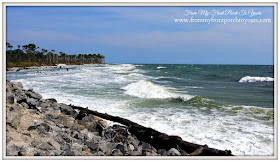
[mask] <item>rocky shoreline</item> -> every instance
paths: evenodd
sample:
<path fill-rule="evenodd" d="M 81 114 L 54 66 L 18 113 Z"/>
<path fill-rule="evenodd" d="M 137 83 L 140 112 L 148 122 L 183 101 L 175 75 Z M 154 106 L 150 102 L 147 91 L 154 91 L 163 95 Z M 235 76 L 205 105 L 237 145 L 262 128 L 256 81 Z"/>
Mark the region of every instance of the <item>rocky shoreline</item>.
<path fill-rule="evenodd" d="M 140 140 L 128 131 L 127 127 L 116 124 L 112 125 L 108 125 L 106 121 L 91 114 L 86 115 L 81 119 L 76 119 L 79 112 L 68 105 L 62 103 L 58 103 L 55 99 L 43 99 L 41 95 L 35 92 L 31 89 L 25 90 L 20 82 L 15 83 L 7 81 L 6 84 L 6 156 L 178 156 L 189 155 L 183 150 L 178 150 L 175 148 L 171 148 L 167 150 L 163 149 L 157 149 L 150 144 Z"/>

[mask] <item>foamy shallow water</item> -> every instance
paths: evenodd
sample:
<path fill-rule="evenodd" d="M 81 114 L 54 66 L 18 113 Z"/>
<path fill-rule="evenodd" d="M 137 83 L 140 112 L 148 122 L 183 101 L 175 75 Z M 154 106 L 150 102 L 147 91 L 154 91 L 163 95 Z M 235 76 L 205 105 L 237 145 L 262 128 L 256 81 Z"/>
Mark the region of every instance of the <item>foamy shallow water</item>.
<path fill-rule="evenodd" d="M 206 86 L 186 85 L 189 79 L 191 84 L 191 82 L 197 82 L 194 77 L 183 77 L 181 73 L 169 75 L 170 71 L 161 71 L 173 69 L 170 67 L 157 65 L 145 68 L 145 65 L 119 64 L 106 65 L 82 66 L 73 66 L 68 72 L 64 69 L 48 70 L 39 71 L 33 70 L 7 74 L 7 79 L 13 81 L 18 81 L 22 82 L 25 88 L 32 88 L 36 91 L 42 94 L 44 98 L 55 98 L 60 102 L 77 105 L 113 115 L 117 115 L 126 118 L 143 125 L 171 135 L 176 135 L 181 136 L 184 140 L 213 147 L 219 149 L 226 149 L 231 150 L 234 155 L 273 155 L 273 145 L 274 141 L 273 124 L 273 108 L 268 108 L 256 106 L 244 106 L 242 103 L 238 104 L 233 103 L 225 104 L 219 102 L 215 99 L 203 97 L 195 93 L 195 90 L 205 94 L 209 88 Z M 180 66 L 182 70 L 189 71 L 188 67 Z M 233 80 L 234 83 L 238 84 L 238 80 Z M 198 69 L 194 70 L 203 70 L 203 68 Z"/>

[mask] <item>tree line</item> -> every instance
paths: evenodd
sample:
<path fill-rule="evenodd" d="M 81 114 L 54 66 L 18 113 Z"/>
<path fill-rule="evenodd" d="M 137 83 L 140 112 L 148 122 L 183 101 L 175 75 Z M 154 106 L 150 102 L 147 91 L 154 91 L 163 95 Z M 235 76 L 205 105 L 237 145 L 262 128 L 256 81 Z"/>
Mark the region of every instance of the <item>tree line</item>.
<path fill-rule="evenodd" d="M 54 50 L 53 49 L 49 51 L 46 49 L 42 48 L 42 49 L 34 44 L 30 44 L 19 46 L 21 45 L 17 45 L 17 49 L 13 49 L 13 47 L 10 43 L 6 43 L 6 49 L 7 47 L 6 55 L 7 67 L 22 66 L 34 66 L 49 65 L 53 65 L 61 63 L 66 64 L 90 64 L 88 63 L 100 64 L 105 63 L 105 58 L 103 55 L 99 54 L 77 54 L 69 55 L 63 52 L 58 53 Z"/>

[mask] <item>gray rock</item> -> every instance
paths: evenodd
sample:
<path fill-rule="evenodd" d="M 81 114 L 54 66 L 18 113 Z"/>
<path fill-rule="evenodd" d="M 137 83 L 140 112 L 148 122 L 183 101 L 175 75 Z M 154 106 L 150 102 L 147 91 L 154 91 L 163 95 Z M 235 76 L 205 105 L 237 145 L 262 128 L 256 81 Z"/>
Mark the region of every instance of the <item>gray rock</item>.
<path fill-rule="evenodd" d="M 158 156 L 158 154 L 154 152 L 152 152 L 144 151 L 142 154 L 142 155 L 147 156 Z"/>
<path fill-rule="evenodd" d="M 52 150 L 52 146 L 48 143 L 46 142 L 42 142 L 37 146 L 36 147 L 42 150 Z"/>
<path fill-rule="evenodd" d="M 98 146 L 101 151 L 102 149 L 102 152 L 106 155 L 110 155 L 113 149 L 116 148 L 116 144 L 114 143 L 110 143 L 106 141 L 103 141 L 99 142 Z"/>
<path fill-rule="evenodd" d="M 117 144 L 116 149 L 120 150 L 123 154 L 124 155 L 125 155 L 125 151 L 126 149 L 124 145 L 122 144 Z"/>
<path fill-rule="evenodd" d="M 42 102 L 41 104 L 40 102 L 40 107 L 42 107 L 44 109 L 48 108 L 51 104 L 47 102 Z"/>
<path fill-rule="evenodd" d="M 38 100 L 42 99 L 42 96 L 39 94 L 35 92 L 31 91 L 28 90 L 26 93 L 27 96 L 31 98 L 38 99 Z"/>
<path fill-rule="evenodd" d="M 141 140 L 142 144 L 142 150 L 143 150 L 147 151 L 152 152 L 152 148 L 150 144 L 142 141 Z"/>
<path fill-rule="evenodd" d="M 75 156 L 75 152 L 74 152 L 71 150 L 65 150 L 60 154 L 63 156 Z"/>
<path fill-rule="evenodd" d="M 91 149 L 92 151 L 96 151 L 98 148 L 98 143 L 90 142 L 86 142 L 86 144 L 90 150 Z"/>
<path fill-rule="evenodd" d="M 72 149 L 71 149 L 75 154 L 77 156 L 82 155 L 82 150 L 83 146 L 77 143 L 73 143 L 72 145 Z"/>
<path fill-rule="evenodd" d="M 167 151 L 164 149 L 158 149 L 158 151 L 157 149 L 158 153 L 162 156 L 167 156 Z"/>
<path fill-rule="evenodd" d="M 9 136 L 6 136 L 6 143 L 9 143 L 13 138 Z"/>
<path fill-rule="evenodd" d="M 21 105 L 26 108 L 29 108 L 28 104 L 24 102 L 22 102 Z"/>
<path fill-rule="evenodd" d="M 17 153 L 21 156 L 34 156 L 35 152 L 35 149 L 32 147 L 22 146 L 20 149 L 19 153 Z"/>
<path fill-rule="evenodd" d="M 53 156 L 56 154 L 52 151 L 48 150 L 42 150 L 38 151 L 37 155 L 42 156 Z M 35 153 L 35 155 L 36 155 L 36 154 Z"/>
<path fill-rule="evenodd" d="M 60 150 L 60 148 L 61 148 L 59 143 L 55 141 L 49 141 L 48 143 L 56 150 Z"/>
<path fill-rule="evenodd" d="M 180 156 L 181 154 L 177 149 L 173 148 L 171 148 L 168 152 L 167 150 L 167 155 L 170 156 Z"/>
<path fill-rule="evenodd" d="M 86 115 L 86 116 L 82 118 L 82 121 L 87 122 L 95 122 L 94 117 L 92 114 L 90 114 Z"/>
<path fill-rule="evenodd" d="M 17 128 L 20 123 L 22 115 L 22 109 L 23 107 L 21 105 L 17 104 L 13 104 L 9 110 L 7 112 L 6 118 L 6 122 L 15 128 Z"/>
<path fill-rule="evenodd" d="M 128 150 L 130 151 L 134 151 L 135 147 L 131 144 L 128 144 Z"/>
<path fill-rule="evenodd" d="M 85 135 L 84 140 L 87 142 L 91 142 L 98 143 L 98 141 L 100 141 L 102 137 L 101 138 L 98 134 L 100 133 L 96 132 L 89 132 Z"/>
<path fill-rule="evenodd" d="M 61 112 L 66 114 L 67 115 L 71 115 L 69 116 L 76 117 L 78 114 L 77 113 L 72 107 L 65 104 L 60 104 L 60 106 Z"/>
<path fill-rule="evenodd" d="M 34 141 L 31 142 L 31 146 L 35 147 L 39 145 L 41 143 L 39 142 L 34 140 Z"/>
<path fill-rule="evenodd" d="M 29 108 L 36 109 L 37 109 L 38 104 L 39 104 L 37 99 L 31 98 L 27 98 L 26 103 L 28 104 Z"/>
<path fill-rule="evenodd" d="M 9 104 L 13 104 L 15 99 L 13 94 L 9 92 L 6 92 L 6 102 Z"/>
<path fill-rule="evenodd" d="M 57 103 L 57 100 L 53 98 L 48 98 L 50 99 L 47 99 L 44 101 L 52 103 L 53 105 L 53 103 Z"/>
<path fill-rule="evenodd" d="M 111 156 L 112 155 L 113 156 L 123 156 L 124 155 L 121 150 L 117 149 L 113 149 L 112 152 Z"/>
<path fill-rule="evenodd" d="M 21 82 L 17 82 L 15 83 L 14 83 L 17 88 L 18 86 L 18 89 L 22 89 L 23 87 L 23 86 Z"/>
<path fill-rule="evenodd" d="M 134 138 L 134 137 L 129 135 L 127 138 L 128 142 L 129 143 L 133 144 L 133 145 L 136 149 L 139 145 L 140 141 L 136 138 Z"/>
<path fill-rule="evenodd" d="M 60 146 L 61 148 L 61 150 L 70 150 L 70 145 L 68 143 L 64 143 Z"/>
<path fill-rule="evenodd" d="M 14 144 L 12 143 L 10 143 L 6 145 L 6 155 L 9 156 L 17 156 L 20 148 Z"/>
<path fill-rule="evenodd" d="M 99 151 L 93 154 L 95 156 L 105 156 L 105 154 L 101 151 Z"/>
<path fill-rule="evenodd" d="M 73 143 L 75 140 L 75 138 L 73 138 L 69 135 L 64 133 L 64 134 L 61 135 L 62 138 L 68 143 Z"/>

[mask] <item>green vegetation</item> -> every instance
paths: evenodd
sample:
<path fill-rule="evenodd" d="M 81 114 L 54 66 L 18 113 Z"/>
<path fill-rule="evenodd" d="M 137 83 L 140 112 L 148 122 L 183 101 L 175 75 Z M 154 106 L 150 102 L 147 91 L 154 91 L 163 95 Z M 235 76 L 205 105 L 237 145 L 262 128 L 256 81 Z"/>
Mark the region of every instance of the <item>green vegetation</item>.
<path fill-rule="evenodd" d="M 13 49 L 13 47 L 10 43 L 6 43 L 6 47 L 7 49 L 6 54 L 7 68 L 14 67 L 20 67 L 39 66 L 43 66 L 59 64 L 90 64 L 88 63 L 100 64 L 105 63 L 105 58 L 103 55 L 99 54 L 79 54 L 67 55 L 67 54 L 63 52 L 59 52 L 59 54 L 57 54 L 52 48 L 52 50 L 48 52 L 48 50 L 43 48 L 41 50 L 34 44 L 22 45 L 24 46 L 17 45 L 17 49 Z"/>

